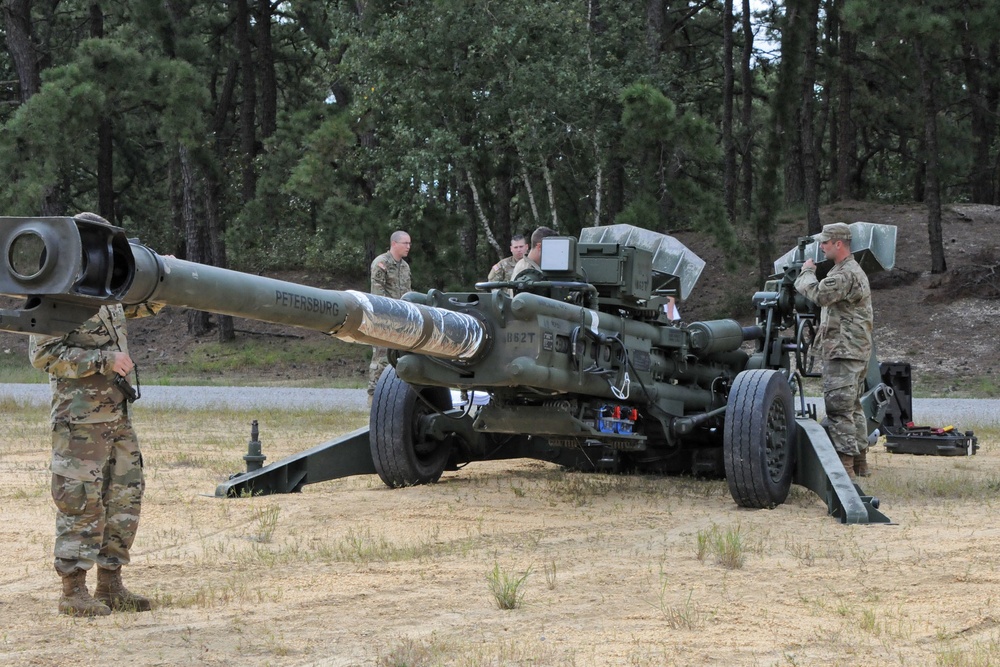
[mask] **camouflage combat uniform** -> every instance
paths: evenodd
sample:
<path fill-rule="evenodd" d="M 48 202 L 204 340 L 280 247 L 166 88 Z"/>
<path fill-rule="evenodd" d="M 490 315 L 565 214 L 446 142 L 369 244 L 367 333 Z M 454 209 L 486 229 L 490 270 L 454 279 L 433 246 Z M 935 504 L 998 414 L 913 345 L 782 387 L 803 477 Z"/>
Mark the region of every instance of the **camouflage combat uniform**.
<path fill-rule="evenodd" d="M 814 269 L 804 269 L 795 282 L 796 290 L 822 307 L 820 324 L 814 344 L 820 352 L 823 364 L 822 379 L 826 416 L 823 422 L 837 451 L 854 457 L 867 447 L 867 422 L 860 402 L 868 363 L 872 352 L 873 314 L 869 282 L 865 273 L 851 255 L 834 266 L 822 281 L 818 281 Z"/>
<path fill-rule="evenodd" d="M 539 277 L 542 275 L 542 271 L 539 265 L 534 262 L 527 254 L 522 259 L 518 261 L 514 268 L 511 278 L 512 280 L 517 278 L 521 274 L 527 271 L 535 272 Z"/>
<path fill-rule="evenodd" d="M 128 352 L 124 310 L 120 305 L 102 306 L 99 313 L 65 336 L 31 336 L 29 354 L 32 365 L 49 373 L 52 396 L 51 418 L 52 432 L 51 491 L 57 510 L 54 554 L 56 569 L 63 575 L 79 570 L 89 570 L 95 563 L 106 570 L 114 570 L 130 562 L 129 551 L 135 538 L 144 488 L 142 458 L 123 394 L 112 383 L 115 373 L 107 352 Z M 129 316 L 152 314 L 156 311 L 142 306 L 144 312 L 132 311 Z"/>
<path fill-rule="evenodd" d="M 492 282 L 503 282 L 511 280 L 517 261 L 514 260 L 513 256 L 508 256 L 493 265 L 488 275 L 487 281 Z"/>
<path fill-rule="evenodd" d="M 390 252 L 385 252 L 374 259 L 371 265 L 371 294 L 385 296 L 398 299 L 411 289 L 411 277 L 410 268 L 405 259 L 396 260 Z M 386 347 L 373 346 L 372 358 L 369 370 L 368 396 L 373 396 L 376 384 L 382 372 L 388 364 Z"/>

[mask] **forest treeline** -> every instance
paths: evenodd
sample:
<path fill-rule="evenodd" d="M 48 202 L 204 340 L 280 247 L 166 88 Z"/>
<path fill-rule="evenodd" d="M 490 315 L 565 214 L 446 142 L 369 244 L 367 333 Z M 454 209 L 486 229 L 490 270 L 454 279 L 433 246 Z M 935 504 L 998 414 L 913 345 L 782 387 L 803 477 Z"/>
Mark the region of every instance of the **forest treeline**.
<path fill-rule="evenodd" d="M 510 237 L 544 224 L 571 235 L 584 226 L 625 222 L 660 231 L 703 230 L 728 248 L 755 258 L 763 275 L 776 255 L 772 238 L 776 218 L 789 209 L 808 221 L 803 233 L 819 231 L 819 205 L 844 198 L 925 202 L 928 209 L 932 272 L 946 270 L 940 231 L 942 201 L 998 203 L 997 111 L 1000 88 L 998 2 L 985 0 L 790 0 L 786 2 L 665 0 L 230 0 L 2 0 L 4 56 L 0 62 L 0 212 L 5 215 L 59 215 L 93 209 L 155 248 L 190 260 L 254 271 L 301 268 L 362 274 L 396 227 L 411 232 L 416 288 L 469 286 L 506 252 Z"/>

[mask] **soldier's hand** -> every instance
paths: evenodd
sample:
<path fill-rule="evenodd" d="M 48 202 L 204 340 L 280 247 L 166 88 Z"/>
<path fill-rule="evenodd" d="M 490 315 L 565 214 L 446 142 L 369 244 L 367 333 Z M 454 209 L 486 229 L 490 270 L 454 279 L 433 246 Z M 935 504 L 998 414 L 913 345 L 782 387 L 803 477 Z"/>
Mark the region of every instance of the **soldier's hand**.
<path fill-rule="evenodd" d="M 129 355 L 122 352 L 107 352 L 108 362 L 108 366 L 117 374 L 124 377 L 134 368 L 134 364 Z"/>
<path fill-rule="evenodd" d="M 805 269 L 813 269 L 817 266 L 816 265 L 812 258 L 807 258 L 803 263 L 802 268 Z"/>

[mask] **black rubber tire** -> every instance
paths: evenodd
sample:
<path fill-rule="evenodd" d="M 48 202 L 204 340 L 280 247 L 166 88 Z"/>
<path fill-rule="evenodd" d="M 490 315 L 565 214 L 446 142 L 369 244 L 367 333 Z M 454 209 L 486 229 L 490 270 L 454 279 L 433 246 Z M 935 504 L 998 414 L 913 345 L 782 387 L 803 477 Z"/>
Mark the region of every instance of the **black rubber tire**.
<path fill-rule="evenodd" d="M 729 394 L 723 437 L 723 451 L 726 477 L 732 497 L 739 506 L 750 508 L 772 508 L 786 501 L 796 463 L 795 459 L 797 428 L 795 424 L 792 394 L 785 375 L 776 370 L 746 370 L 738 374 Z"/>
<path fill-rule="evenodd" d="M 419 397 L 417 390 L 398 378 L 393 366 L 387 366 L 375 387 L 370 418 L 370 446 L 375 469 L 384 483 L 391 488 L 433 483 L 439 480 L 451 453 L 450 443 L 422 437 L 419 426 L 421 417 L 435 412 L 420 396 L 441 411 L 452 409 L 451 394 L 447 388 L 433 387 L 421 389 Z"/>

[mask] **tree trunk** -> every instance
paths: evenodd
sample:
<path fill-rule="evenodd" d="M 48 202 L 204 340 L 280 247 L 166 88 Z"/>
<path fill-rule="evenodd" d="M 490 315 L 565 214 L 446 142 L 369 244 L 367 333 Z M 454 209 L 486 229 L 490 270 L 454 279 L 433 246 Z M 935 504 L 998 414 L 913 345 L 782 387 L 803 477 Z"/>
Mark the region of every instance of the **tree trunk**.
<path fill-rule="evenodd" d="M 788 128 L 789 136 L 783 141 L 785 154 L 783 162 L 784 166 L 784 201 L 787 206 L 801 205 L 805 201 L 801 129 L 802 123 L 800 109 L 797 107 L 792 110 L 788 119 Z"/>
<path fill-rule="evenodd" d="M 753 91 L 753 73 L 751 67 L 754 42 L 750 0 L 742 0 L 742 30 L 744 38 L 741 63 L 742 97 L 740 143 L 741 167 L 741 220 L 748 224 L 751 218 L 751 210 L 753 198 L 753 143 L 754 133 L 752 125 Z"/>
<path fill-rule="evenodd" d="M 465 197 L 465 208 L 468 213 L 467 224 L 463 226 L 459 233 L 461 246 L 466 257 L 475 258 L 478 242 L 478 205 L 475 200 L 477 196 L 474 191 L 474 185 L 471 180 L 471 175 L 467 170 L 463 190 Z M 475 263 L 470 261 L 467 268 L 463 269 L 462 273 L 466 274 Z M 468 278 L 467 274 L 462 278 Z"/>
<path fill-rule="evenodd" d="M 930 58 L 922 38 L 918 37 L 913 42 L 920 75 L 920 86 L 924 131 L 926 178 L 926 203 L 928 219 L 928 230 L 931 260 L 931 273 L 936 274 L 945 273 L 946 267 L 942 237 L 942 224 L 938 154 L 937 121 L 937 104 Z"/>
<path fill-rule="evenodd" d="M 770 106 L 772 115 L 763 158 L 764 171 L 760 183 L 760 203 L 754 215 L 754 221 L 757 238 L 758 277 L 761 285 L 773 272 L 775 219 L 780 198 L 780 173 L 783 165 L 782 158 L 786 153 L 784 147 L 788 140 L 786 135 L 794 126 L 792 110 L 799 100 L 797 84 L 802 27 L 803 20 L 799 0 L 790 0 L 786 6 L 786 12 L 782 28 L 781 58 L 778 71 L 778 80 L 774 89 Z"/>
<path fill-rule="evenodd" d="M 658 62 L 663 46 L 663 39 L 666 9 L 664 0 L 647 0 L 646 13 L 646 39 L 648 52 L 652 62 Z"/>
<path fill-rule="evenodd" d="M 242 102 L 240 108 L 240 145 L 242 160 L 242 181 L 241 194 L 244 202 L 249 202 L 254 198 L 256 191 L 255 157 L 256 153 L 256 89 L 254 65 L 249 34 L 250 28 L 249 21 L 248 0 L 236 0 L 236 41 L 239 54 L 242 90 Z"/>
<path fill-rule="evenodd" d="M 722 138 L 724 166 L 724 203 L 727 219 L 731 226 L 735 226 L 737 182 L 736 149 L 733 133 L 734 111 L 734 35 L 733 0 L 723 0 L 723 99 Z"/>
<path fill-rule="evenodd" d="M 528 162 L 521 145 L 514 142 L 515 149 L 518 156 L 520 171 L 520 179 L 526 193 L 529 206 L 532 217 L 532 223 L 534 228 L 540 225 L 540 216 L 530 176 L 528 172 Z"/>
<path fill-rule="evenodd" d="M 625 170 L 625 162 L 620 156 L 620 149 L 617 145 L 608 150 L 611 155 L 609 161 L 607 181 L 607 193 L 605 211 L 605 218 L 608 223 L 613 223 L 616 217 L 624 208 L 626 175 Z"/>
<path fill-rule="evenodd" d="M 996 127 L 995 114 L 997 110 L 996 84 L 988 86 L 983 83 L 984 76 L 983 55 L 975 44 L 963 32 L 963 64 L 965 73 L 968 104 L 971 112 L 970 127 L 972 134 L 972 157 L 969 177 L 971 201 L 975 203 L 992 204 L 995 200 L 995 195 L 990 153 Z M 993 45 L 990 63 L 996 62 L 995 51 L 997 46 Z"/>
<path fill-rule="evenodd" d="M 226 268 L 228 263 L 224 240 L 224 225 L 220 217 L 223 187 L 214 172 L 207 172 L 205 185 L 206 215 L 208 226 L 209 243 L 216 266 Z M 230 146 L 232 137 L 225 132 L 226 120 L 232 108 L 237 76 L 239 69 L 238 61 L 232 60 L 228 66 L 214 115 L 213 128 L 215 159 L 219 165 L 223 162 Z M 235 339 L 233 320 L 231 316 L 217 316 L 219 342 L 227 342 Z"/>
<path fill-rule="evenodd" d="M 22 105 L 41 89 L 40 75 L 42 55 L 35 45 L 31 12 L 31 0 L 3 0 L 3 22 L 7 47 L 13 61 L 18 81 L 18 100 Z M 44 216 L 54 216 L 64 214 L 65 210 L 59 188 L 54 186 L 48 186 L 45 190 L 39 203 L 39 213 Z"/>
<path fill-rule="evenodd" d="M 597 159 L 597 164 L 595 177 L 593 218 L 592 225 L 594 227 L 600 226 L 601 216 L 602 197 L 603 187 L 603 168 L 600 159 L 600 153 L 595 141 L 595 156 Z"/>
<path fill-rule="evenodd" d="M 205 192 L 205 205 L 209 246 L 211 253 L 213 265 L 223 268 L 227 268 L 228 264 L 224 239 L 224 230 L 218 214 L 220 186 L 212 176 L 206 179 Z M 235 340 L 234 324 L 232 316 L 226 315 L 216 315 L 218 340 L 223 343 Z"/>
<path fill-rule="evenodd" d="M 493 230 L 493 235 L 500 247 L 501 257 L 506 256 L 512 232 L 511 203 L 513 196 L 513 166 L 509 160 L 501 158 L 497 175 L 495 215 Z"/>
<path fill-rule="evenodd" d="M 817 163 L 817 149 L 815 135 L 815 105 L 816 65 L 818 40 L 819 0 L 807 0 L 804 24 L 806 44 L 801 85 L 801 96 L 802 108 L 800 120 L 800 130 L 804 200 L 807 214 L 807 233 L 811 235 L 821 232 L 819 209 L 819 177 Z"/>
<path fill-rule="evenodd" d="M 853 70 L 855 65 L 856 47 L 856 38 L 853 32 L 842 30 L 839 43 L 840 49 L 840 67 L 837 86 L 838 93 L 836 171 L 836 181 L 835 186 L 836 200 L 855 199 L 858 193 L 852 188 L 856 166 L 857 131 L 852 118 L 853 108 Z"/>
<path fill-rule="evenodd" d="M 113 180 L 113 129 L 111 119 L 104 117 L 98 121 L 97 183 L 98 207 L 99 214 L 113 224 L 116 224 L 116 215 L 115 196 Z"/>
<path fill-rule="evenodd" d="M 260 122 L 261 130 L 261 137 L 266 139 L 275 133 L 277 126 L 277 86 L 272 38 L 272 20 L 273 8 L 269 0 L 258 0 L 256 16 L 256 28 L 257 46 L 259 55 L 261 114 Z"/>
<path fill-rule="evenodd" d="M 490 224 L 482 207 L 480 198 L 470 170 L 466 169 L 465 173 L 466 177 L 467 186 L 471 194 L 471 201 L 476 218 L 480 221 L 488 242 L 494 249 L 497 252 L 498 258 L 504 256 L 504 249 L 500 246 L 491 230 Z M 475 246 L 472 246 L 471 251 L 467 256 L 475 259 Z"/>
<path fill-rule="evenodd" d="M 116 224 L 115 207 L 115 197 L 113 177 L 113 127 L 111 119 L 103 115 L 98 121 L 97 132 L 97 163 L 96 167 L 98 210 L 99 214 L 113 224 Z M 104 18 L 101 6 L 97 3 L 92 3 L 90 7 L 90 33 L 92 38 L 104 38 L 103 23 Z"/>
<path fill-rule="evenodd" d="M 183 145 L 178 145 L 178 161 L 180 177 L 180 190 L 181 218 L 185 229 L 186 249 L 186 259 L 191 262 L 206 263 L 205 239 L 205 232 L 194 211 L 195 186 L 190 157 L 187 148 Z M 189 335 L 200 336 L 206 334 L 210 328 L 210 315 L 206 312 L 188 309 L 187 316 L 187 328 Z"/>
<path fill-rule="evenodd" d="M 39 66 L 39 57 L 32 37 L 31 0 L 3 0 L 3 16 L 7 46 L 15 67 L 19 86 L 19 99 L 22 104 L 39 91 L 41 84 Z"/>
<path fill-rule="evenodd" d="M 557 208 L 553 183 L 550 171 L 547 162 L 543 161 L 542 166 L 543 177 L 545 182 L 550 210 L 551 221 L 550 223 L 551 227 L 554 231 L 559 232 L 559 226 Z"/>

